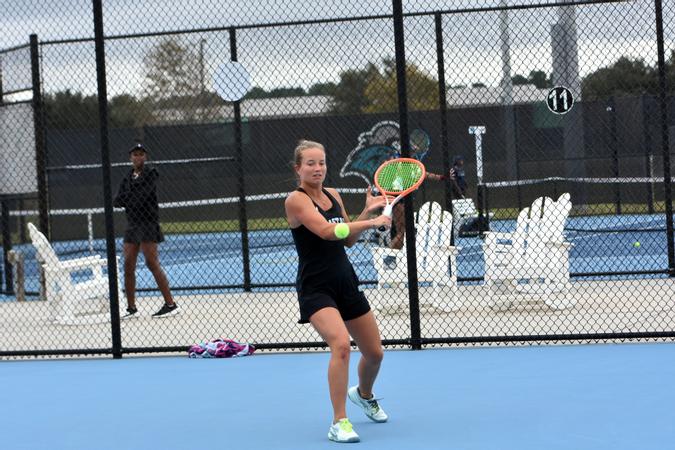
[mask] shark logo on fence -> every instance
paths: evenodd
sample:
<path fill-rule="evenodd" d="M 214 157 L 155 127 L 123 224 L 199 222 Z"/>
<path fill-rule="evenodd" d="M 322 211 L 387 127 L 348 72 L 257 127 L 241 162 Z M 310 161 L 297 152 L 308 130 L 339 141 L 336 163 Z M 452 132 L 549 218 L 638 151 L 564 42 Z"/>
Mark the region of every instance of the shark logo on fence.
<path fill-rule="evenodd" d="M 348 155 L 345 163 L 339 172 L 342 178 L 352 175 L 360 177 L 370 186 L 373 182 L 375 172 L 382 163 L 392 158 L 400 157 L 401 152 L 399 123 L 392 121 L 382 121 L 375 124 L 371 130 L 361 133 L 358 137 L 358 144 Z M 429 150 L 430 142 L 427 133 L 417 128 L 410 135 L 412 157 L 421 161 Z"/>

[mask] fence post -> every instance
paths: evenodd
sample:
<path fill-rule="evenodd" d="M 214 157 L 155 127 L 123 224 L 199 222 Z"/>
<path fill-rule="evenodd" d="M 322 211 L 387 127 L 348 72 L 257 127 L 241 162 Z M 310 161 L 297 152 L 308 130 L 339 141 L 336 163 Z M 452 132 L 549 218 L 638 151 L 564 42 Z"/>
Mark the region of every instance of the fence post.
<path fill-rule="evenodd" d="M 93 7 L 98 98 L 102 173 L 103 181 L 103 193 L 107 256 L 107 263 L 109 287 L 112 341 L 112 352 L 114 359 L 122 358 L 121 334 L 119 310 L 117 260 L 115 244 L 111 181 L 111 166 L 108 135 L 108 119 L 106 73 L 105 62 L 105 48 L 103 23 L 102 0 L 93 0 Z"/>
<path fill-rule="evenodd" d="M 10 264 L 15 267 L 16 273 L 16 301 L 22 302 L 26 300 L 25 295 L 25 260 L 23 252 L 9 251 L 7 257 L 7 259 Z"/>
<path fill-rule="evenodd" d="M 405 45 L 402 0 L 392 0 L 396 70 L 401 148 L 401 156 L 410 157 L 409 144 L 408 113 L 407 98 Z M 411 341 L 411 348 L 415 350 L 421 350 L 421 336 L 418 283 L 415 243 L 413 203 L 410 195 L 404 198 L 406 236 L 408 279 L 408 285 L 410 309 Z"/>
<path fill-rule="evenodd" d="M 668 265 L 668 272 L 671 277 L 675 277 L 675 240 L 673 224 L 673 219 L 671 169 L 669 148 L 668 112 L 666 79 L 662 5 L 662 0 L 655 0 L 656 31 L 657 35 L 658 67 L 660 112 L 662 140 L 663 170 L 664 174 L 664 194 L 666 222 Z"/>
<path fill-rule="evenodd" d="M 439 112 L 441 136 L 441 149 L 443 161 L 443 174 L 447 175 L 451 168 L 449 142 L 447 122 L 447 99 L 444 60 L 444 48 L 442 26 L 442 14 L 438 12 L 434 14 L 437 57 L 439 95 Z M 453 198 L 452 191 L 452 180 L 447 178 L 444 180 L 445 202 L 446 209 L 454 215 L 452 203 Z M 450 245 L 454 245 L 454 233 L 452 233 Z"/>
<path fill-rule="evenodd" d="M 648 178 L 654 178 L 654 163 L 652 145 L 652 139 L 650 125 L 652 122 L 652 118 L 651 109 L 649 103 L 649 97 L 643 94 L 641 97 L 642 117 L 642 126 L 645 151 L 645 173 Z M 647 183 L 647 192 L 648 214 L 655 214 L 654 204 L 655 196 L 653 179 Z"/>
<path fill-rule="evenodd" d="M 9 260 L 9 253 L 12 251 L 11 240 L 10 219 L 8 199 L 0 199 L 0 211 L 3 248 L 3 264 L 4 270 L 5 292 L 9 294 L 13 294 L 13 275 Z"/>
<path fill-rule="evenodd" d="M 610 142 L 612 158 L 612 176 L 615 178 L 619 178 L 619 166 L 618 143 L 618 136 L 616 112 L 616 102 L 614 96 L 610 96 L 606 110 L 609 114 L 610 128 L 609 130 L 610 134 Z M 621 196 L 620 190 L 620 186 L 617 182 L 614 187 L 614 192 L 615 212 L 618 216 L 622 214 Z"/>
<path fill-rule="evenodd" d="M 242 246 L 244 285 L 244 291 L 251 292 L 250 258 L 250 252 L 248 230 L 247 211 L 246 194 L 244 172 L 244 159 L 242 137 L 242 124 L 240 106 L 240 101 L 233 102 L 234 118 L 234 125 L 237 169 L 239 196 L 239 224 L 241 236 Z M 236 28 L 230 28 L 229 31 L 231 60 L 237 62 Z"/>
<path fill-rule="evenodd" d="M 40 229 L 47 238 L 51 238 L 49 219 L 49 209 L 47 177 L 46 173 L 47 159 L 44 131 L 44 121 L 43 104 L 41 90 L 41 81 L 38 38 L 36 34 L 30 34 L 30 49 L 32 81 L 32 100 L 36 157 L 36 165 L 38 197 L 39 225 Z"/>

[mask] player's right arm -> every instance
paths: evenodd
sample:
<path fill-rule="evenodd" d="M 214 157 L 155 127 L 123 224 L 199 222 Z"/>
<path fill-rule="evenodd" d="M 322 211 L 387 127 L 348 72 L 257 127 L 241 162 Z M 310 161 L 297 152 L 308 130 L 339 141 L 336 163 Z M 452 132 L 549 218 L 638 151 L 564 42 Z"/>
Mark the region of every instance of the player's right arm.
<path fill-rule="evenodd" d="M 127 199 L 129 195 L 129 190 L 127 184 L 127 179 L 128 178 L 124 177 L 121 182 L 116 196 L 113 201 L 113 207 L 126 207 Z"/>
<path fill-rule="evenodd" d="M 341 240 L 335 234 L 335 228 L 337 224 L 329 222 L 317 211 L 312 201 L 308 196 L 297 191 L 293 191 L 287 198 L 285 202 L 285 208 L 288 222 L 291 228 L 296 228 L 302 224 L 313 233 L 325 240 Z M 376 218 L 357 221 L 348 223 L 350 234 L 355 233 L 360 233 L 371 228 L 376 228 L 382 225 L 389 226 L 386 222 L 388 218 L 381 216 Z"/>

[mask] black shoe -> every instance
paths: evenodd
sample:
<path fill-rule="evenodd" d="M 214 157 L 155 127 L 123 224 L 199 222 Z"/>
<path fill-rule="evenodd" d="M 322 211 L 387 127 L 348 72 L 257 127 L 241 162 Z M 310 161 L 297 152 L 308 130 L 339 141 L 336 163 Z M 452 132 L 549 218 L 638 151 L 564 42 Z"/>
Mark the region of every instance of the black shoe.
<path fill-rule="evenodd" d="M 177 304 L 169 305 L 165 303 L 159 311 L 152 315 L 153 318 L 162 318 L 171 316 L 175 315 L 179 313 L 179 310 Z"/>
<path fill-rule="evenodd" d="M 121 320 L 125 320 L 137 317 L 139 317 L 137 308 L 127 308 L 126 313 L 121 318 Z"/>

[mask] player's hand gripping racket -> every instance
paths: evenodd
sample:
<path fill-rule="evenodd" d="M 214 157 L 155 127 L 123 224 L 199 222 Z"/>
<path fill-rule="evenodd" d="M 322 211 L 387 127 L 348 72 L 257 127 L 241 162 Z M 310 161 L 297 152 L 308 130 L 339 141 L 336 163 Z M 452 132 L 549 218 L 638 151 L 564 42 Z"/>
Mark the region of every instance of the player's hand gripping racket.
<path fill-rule="evenodd" d="M 374 177 L 374 184 L 381 194 L 385 196 L 387 202 L 382 214 L 391 217 L 393 209 L 396 203 L 410 193 L 416 190 L 422 183 L 426 176 L 426 170 L 424 166 L 420 161 L 410 158 L 396 158 L 384 162 L 376 171 Z M 384 231 L 385 227 L 379 227 L 380 231 Z M 389 197 L 396 197 L 390 202 Z"/>

